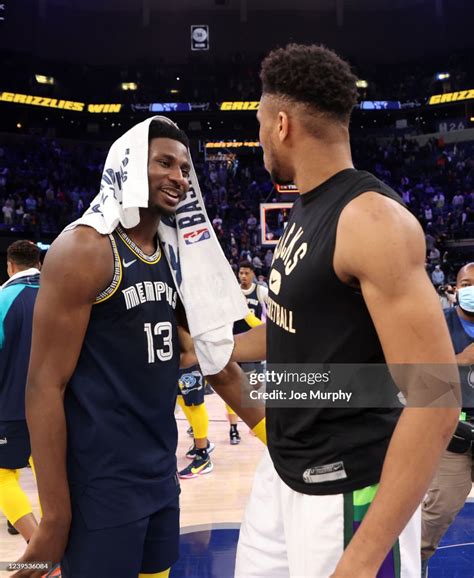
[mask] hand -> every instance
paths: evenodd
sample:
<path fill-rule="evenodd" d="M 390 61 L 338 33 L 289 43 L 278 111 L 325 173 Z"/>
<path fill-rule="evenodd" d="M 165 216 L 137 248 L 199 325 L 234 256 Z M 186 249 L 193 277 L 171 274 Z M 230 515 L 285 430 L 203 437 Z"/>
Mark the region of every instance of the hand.
<path fill-rule="evenodd" d="M 60 562 L 67 545 L 70 525 L 69 522 L 48 522 L 43 519 L 33 535 L 23 555 L 18 561 L 18 563 L 33 562 L 52 562 L 53 565 Z M 39 578 L 47 573 L 43 570 L 30 570 L 26 569 L 19 571 L 12 575 L 12 578 Z"/>
<path fill-rule="evenodd" d="M 378 569 L 371 565 L 365 563 L 357 557 L 355 557 L 350 550 L 350 543 L 349 546 L 344 552 L 333 574 L 331 574 L 330 578 L 377 578 Z"/>

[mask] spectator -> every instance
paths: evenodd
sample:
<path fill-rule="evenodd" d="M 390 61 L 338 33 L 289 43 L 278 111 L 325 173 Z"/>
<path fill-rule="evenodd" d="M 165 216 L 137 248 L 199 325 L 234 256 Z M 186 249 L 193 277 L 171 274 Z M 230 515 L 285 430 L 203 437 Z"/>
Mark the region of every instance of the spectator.
<path fill-rule="evenodd" d="M 24 208 L 22 203 L 19 203 L 15 211 L 16 217 L 15 219 L 16 223 L 22 224 L 23 222 L 24 212 Z"/>
<path fill-rule="evenodd" d="M 260 275 L 263 267 L 263 264 L 259 256 L 257 255 L 255 255 L 252 261 L 256 276 Z"/>
<path fill-rule="evenodd" d="M 266 281 L 266 279 L 264 275 L 258 275 L 257 280 L 258 284 L 259 284 L 268 289 L 268 285 Z"/>
<path fill-rule="evenodd" d="M 440 210 L 442 210 L 444 206 L 445 202 L 445 197 L 442 192 L 439 192 L 435 194 L 433 198 L 433 202 L 436 208 Z"/>
<path fill-rule="evenodd" d="M 252 231 L 256 228 L 257 224 L 257 220 L 255 216 L 252 214 L 251 213 L 249 217 L 247 220 L 247 226 L 250 231 Z"/>
<path fill-rule="evenodd" d="M 268 249 L 265 254 L 265 266 L 267 270 L 269 270 L 271 266 L 273 259 L 273 251 L 270 249 Z"/>
<path fill-rule="evenodd" d="M 5 225 L 11 225 L 13 222 L 13 217 L 14 211 L 13 204 L 11 200 L 7 200 L 4 205 L 2 209 L 4 220 Z"/>
<path fill-rule="evenodd" d="M 32 193 L 31 192 L 25 202 L 26 210 L 28 213 L 33 214 L 36 212 L 37 206 L 37 202 Z"/>
<path fill-rule="evenodd" d="M 430 265 L 434 266 L 440 264 L 440 260 L 441 256 L 439 249 L 436 247 L 432 247 L 432 248 L 429 252 L 428 258 L 429 260 Z"/>
<path fill-rule="evenodd" d="M 437 287 L 445 282 L 445 275 L 443 271 L 442 272 L 441 267 L 440 265 L 436 265 L 434 271 L 433 271 L 431 276 L 433 284 Z"/>
<path fill-rule="evenodd" d="M 220 218 L 219 214 L 218 212 L 212 222 L 213 227 L 216 229 L 222 227 L 223 222 L 221 216 Z"/>
<path fill-rule="evenodd" d="M 443 310 L 448 309 L 454 306 L 456 301 L 455 292 L 452 286 L 448 284 L 449 285 L 440 285 L 438 288 L 438 293 L 440 298 L 440 302 Z"/>
<path fill-rule="evenodd" d="M 474 425 L 474 392 L 470 378 L 472 365 L 474 364 L 474 263 L 469 263 L 458 271 L 456 286 L 458 306 L 444 311 L 460 370 L 463 402 L 463 409 L 458 427 L 453 438 L 438 467 L 422 506 L 422 534 L 421 555 L 423 564 L 422 577 L 426 576 L 429 559 L 434 553 L 442 537 L 464 504 L 472 488 L 474 467 L 472 448 Z"/>
<path fill-rule="evenodd" d="M 462 194 L 461 194 L 459 190 L 456 195 L 453 197 L 452 204 L 454 209 L 461 209 L 464 205 L 464 198 Z"/>

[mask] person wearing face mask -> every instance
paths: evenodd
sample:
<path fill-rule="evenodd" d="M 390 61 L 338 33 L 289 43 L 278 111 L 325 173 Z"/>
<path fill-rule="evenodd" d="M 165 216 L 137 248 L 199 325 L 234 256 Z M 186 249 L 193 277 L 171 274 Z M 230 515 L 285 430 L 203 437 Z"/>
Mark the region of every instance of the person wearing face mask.
<path fill-rule="evenodd" d="M 421 547 L 422 567 L 422 577 L 427 576 L 428 561 L 435 551 L 441 539 L 463 506 L 471 490 L 474 479 L 474 463 L 473 459 L 474 439 L 474 261 L 463 266 L 458 273 L 456 285 L 457 306 L 444 311 L 460 370 L 462 387 L 463 407 L 458 428 L 439 465 L 424 501 L 422 509 L 422 543 Z"/>

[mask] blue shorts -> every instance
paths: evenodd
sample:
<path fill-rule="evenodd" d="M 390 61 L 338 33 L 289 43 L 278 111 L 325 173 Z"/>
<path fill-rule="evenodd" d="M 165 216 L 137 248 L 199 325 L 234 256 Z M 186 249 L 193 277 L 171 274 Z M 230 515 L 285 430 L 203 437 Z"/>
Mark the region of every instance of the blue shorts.
<path fill-rule="evenodd" d="M 21 420 L 17 421 L 0 421 L 0 468 L 7 469 L 18 469 L 25 468 L 28 464 L 31 453 L 30 440 L 26 420 Z"/>
<path fill-rule="evenodd" d="M 73 508 L 73 518 L 67 547 L 61 563 L 62 578 L 91 578 L 95 576 L 119 578 L 138 578 L 139 573 L 159 573 L 171 567 L 179 559 L 179 499 L 177 496 L 172 502 L 148 517 L 117 527 L 94 530 L 88 529 L 78 508 Z"/>
<path fill-rule="evenodd" d="M 196 406 L 204 403 L 204 378 L 198 366 L 194 366 L 188 369 L 180 371 L 178 393 L 183 396 L 183 400 L 186 406 Z"/>

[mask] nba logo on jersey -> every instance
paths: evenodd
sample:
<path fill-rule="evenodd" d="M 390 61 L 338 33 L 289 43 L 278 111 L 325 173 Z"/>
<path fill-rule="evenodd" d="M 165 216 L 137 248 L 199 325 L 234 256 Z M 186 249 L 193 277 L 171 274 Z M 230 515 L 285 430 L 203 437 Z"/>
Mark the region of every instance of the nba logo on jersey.
<path fill-rule="evenodd" d="M 210 238 L 210 233 L 207 228 L 203 228 L 195 231 L 184 234 L 183 237 L 187 245 L 193 244 Z"/>

